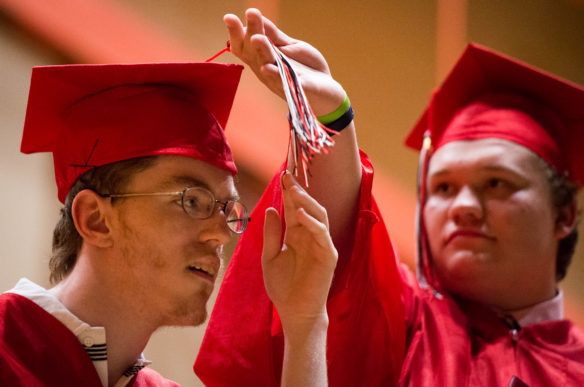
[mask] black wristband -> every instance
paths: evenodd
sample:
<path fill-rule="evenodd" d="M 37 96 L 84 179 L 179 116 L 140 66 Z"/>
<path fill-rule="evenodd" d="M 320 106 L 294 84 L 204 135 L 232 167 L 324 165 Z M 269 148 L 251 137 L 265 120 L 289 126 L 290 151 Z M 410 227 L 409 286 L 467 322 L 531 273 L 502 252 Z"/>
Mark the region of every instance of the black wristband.
<path fill-rule="evenodd" d="M 354 117 L 354 112 L 351 105 L 349 105 L 349 108 L 337 119 L 336 120 L 324 125 L 326 127 L 336 132 L 340 132 L 350 124 Z"/>

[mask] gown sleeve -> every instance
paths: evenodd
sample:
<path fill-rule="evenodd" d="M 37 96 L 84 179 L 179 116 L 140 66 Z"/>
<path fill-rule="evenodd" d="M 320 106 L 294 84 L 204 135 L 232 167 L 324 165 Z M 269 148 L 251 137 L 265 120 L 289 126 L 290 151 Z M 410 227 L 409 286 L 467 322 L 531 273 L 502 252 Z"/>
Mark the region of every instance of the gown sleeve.
<path fill-rule="evenodd" d="M 360 152 L 363 174 L 360 192 L 359 212 L 352 255 L 347 262 L 338 262 L 327 304 L 329 323 L 327 342 L 327 362 L 330 386 L 359 386 L 392 385 L 397 383 L 405 350 L 405 330 L 404 309 L 401 298 L 402 287 L 396 254 L 372 194 L 373 169 L 367 154 Z M 278 172 L 270 183 L 251 215 L 252 221 L 240 239 L 226 272 L 194 368 L 200 379 L 208 386 L 247 386 L 252 385 L 279 386 L 283 356 L 283 334 L 278 316 L 264 289 L 260 260 L 262 248 L 264 212 L 270 206 L 282 213 L 282 203 Z"/>

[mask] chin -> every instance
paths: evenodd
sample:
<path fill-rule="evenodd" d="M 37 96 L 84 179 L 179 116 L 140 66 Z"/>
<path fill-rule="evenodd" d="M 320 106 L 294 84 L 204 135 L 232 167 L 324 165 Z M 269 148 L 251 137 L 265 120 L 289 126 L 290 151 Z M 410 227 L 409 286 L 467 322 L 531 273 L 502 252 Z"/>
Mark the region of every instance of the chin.
<path fill-rule="evenodd" d="M 470 250 L 460 250 L 448 255 L 440 264 L 442 272 L 448 274 L 446 276 L 451 277 L 455 280 L 462 280 L 476 278 L 478 279 L 487 274 L 489 267 L 492 263 L 491 254 L 484 252 L 478 252 Z"/>
<path fill-rule="evenodd" d="M 163 324 L 167 326 L 186 327 L 194 327 L 202 325 L 207 319 L 207 313 L 186 316 L 177 317 L 170 319 L 169 324 Z"/>
<path fill-rule="evenodd" d="M 207 319 L 208 315 L 206 309 L 207 308 L 202 308 L 202 310 L 198 310 L 193 312 L 188 318 L 187 323 L 186 325 L 191 326 L 198 326 L 204 323 Z"/>
<path fill-rule="evenodd" d="M 191 303 L 186 305 L 186 303 L 179 306 L 174 309 L 174 310 L 170 312 L 168 317 L 169 323 L 164 325 L 188 327 L 189 326 L 198 326 L 204 323 L 207 319 L 208 313 L 207 315 L 206 305 L 198 305 L 196 306 Z"/>
<path fill-rule="evenodd" d="M 469 299 L 480 301 L 480 297 L 474 293 L 479 293 L 483 283 L 487 283 L 489 277 L 487 273 L 477 260 L 477 256 L 459 256 L 450 260 L 446 266 L 441 270 L 438 268 L 435 270 L 438 280 L 443 288 L 449 292 Z"/>
<path fill-rule="evenodd" d="M 475 271 L 463 271 L 461 270 L 455 273 L 451 273 L 447 276 L 442 276 L 438 275 L 438 280 L 442 288 L 449 294 L 471 301 L 490 304 L 491 302 L 490 298 L 493 297 L 492 290 L 493 285 L 489 281 L 488 277 Z"/>
<path fill-rule="evenodd" d="M 202 313 L 198 315 L 192 320 L 190 325 L 193 326 L 198 326 L 206 322 L 208 316 L 206 310 L 204 310 L 203 313 Z"/>

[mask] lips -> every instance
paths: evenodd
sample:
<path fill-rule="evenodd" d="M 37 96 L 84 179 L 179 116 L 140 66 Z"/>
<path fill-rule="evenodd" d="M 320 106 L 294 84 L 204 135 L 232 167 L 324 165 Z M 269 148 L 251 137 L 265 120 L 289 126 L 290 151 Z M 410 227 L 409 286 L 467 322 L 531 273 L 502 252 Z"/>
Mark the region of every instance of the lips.
<path fill-rule="evenodd" d="M 220 261 L 218 257 L 204 257 L 206 258 L 201 258 L 187 266 L 187 269 L 192 272 L 203 276 L 213 281 L 214 281 L 217 276 L 219 269 L 220 265 Z"/>
<path fill-rule="evenodd" d="M 471 239 L 475 238 L 479 239 L 494 240 L 495 238 L 481 231 L 474 229 L 457 229 L 449 234 L 446 240 L 446 244 L 448 244 L 454 240 L 463 238 L 467 239 Z"/>

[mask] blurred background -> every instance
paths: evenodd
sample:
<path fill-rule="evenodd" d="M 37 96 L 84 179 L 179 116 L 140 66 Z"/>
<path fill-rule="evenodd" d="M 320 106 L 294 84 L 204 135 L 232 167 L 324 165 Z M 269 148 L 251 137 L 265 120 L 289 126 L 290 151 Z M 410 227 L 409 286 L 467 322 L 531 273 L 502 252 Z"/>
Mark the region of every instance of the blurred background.
<path fill-rule="evenodd" d="M 376 168 L 375 193 L 402 260 L 414 264 L 415 175 L 418 155 L 402 146 L 404 137 L 424 109 L 431 92 L 444 77 L 470 40 L 483 44 L 584 86 L 584 0 L 516 0 L 496 1 L 474 0 L 365 0 L 348 2 L 328 0 L 222 0 L 0 0 L 0 201 L 2 217 L 0 223 L 0 291 L 10 289 L 22 275 L 44 286 L 49 286 L 47 265 L 51 247 L 51 237 L 59 209 L 50 154 L 21 155 L 19 151 L 32 66 L 77 63 L 203 61 L 225 47 L 227 36 L 222 20 L 224 13 L 233 13 L 241 17 L 247 7 L 257 7 L 291 36 L 311 43 L 325 55 L 334 76 L 347 90 L 356 113 L 356 122 L 360 146 L 370 155 Z M 241 171 L 238 187 L 246 204 L 252 208 L 268 180 L 286 156 L 288 138 L 285 103 L 260 85 L 250 71 L 245 70 L 226 132 Z M 146 350 L 146 357 L 154 362 L 152 367 L 167 377 L 187 386 L 201 386 L 191 369 L 206 326 L 192 328 L 165 328 L 155 334 Z M 566 296 L 566 315 L 584 328 L 584 247 L 581 243 L 567 277 L 561 284 Z M 215 61 L 238 62 L 228 52 Z"/>

